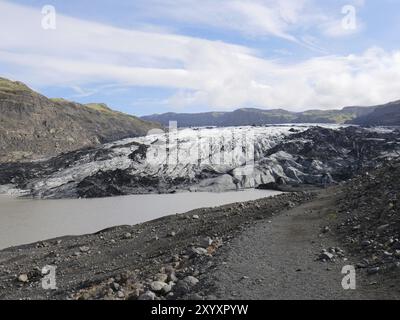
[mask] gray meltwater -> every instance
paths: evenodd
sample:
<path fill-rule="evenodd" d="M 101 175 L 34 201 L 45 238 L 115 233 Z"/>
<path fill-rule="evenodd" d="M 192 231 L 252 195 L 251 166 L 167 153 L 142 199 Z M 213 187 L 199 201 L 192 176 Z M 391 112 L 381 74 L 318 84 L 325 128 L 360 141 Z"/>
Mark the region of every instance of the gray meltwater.
<path fill-rule="evenodd" d="M 132 225 L 152 220 L 168 215 L 186 212 L 197 208 L 217 206 L 237 202 L 248 201 L 279 194 L 281 192 L 249 189 L 244 191 L 217 193 L 200 192 L 192 193 L 133 195 L 129 196 L 93 199 L 43 200 L 21 199 L 5 196 L 0 196 L 0 249 L 12 246 L 20 245 L 67 235 L 79 235 L 96 232 L 109 227 L 120 225 Z"/>

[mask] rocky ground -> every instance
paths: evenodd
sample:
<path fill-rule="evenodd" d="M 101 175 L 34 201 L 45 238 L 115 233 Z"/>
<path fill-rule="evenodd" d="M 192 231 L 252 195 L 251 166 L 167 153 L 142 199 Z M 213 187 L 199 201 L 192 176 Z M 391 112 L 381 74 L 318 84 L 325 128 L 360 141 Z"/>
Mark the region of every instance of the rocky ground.
<path fill-rule="evenodd" d="M 400 192 L 400 161 L 395 161 L 383 164 L 379 169 L 366 172 L 345 184 L 341 190 L 340 197 L 345 200 L 339 202 L 336 211 L 340 221 L 337 225 L 335 231 L 339 238 L 349 250 L 360 258 L 357 267 L 363 270 L 369 275 L 384 274 L 390 275 L 390 281 L 396 283 L 400 278 Z"/>
<path fill-rule="evenodd" d="M 239 233 L 259 221 L 270 218 L 283 210 L 312 199 L 312 194 L 306 192 L 281 195 L 277 197 L 207 209 L 199 209 L 183 214 L 168 217 L 135 226 L 122 226 L 102 231 L 96 234 L 77 237 L 67 237 L 4 250 L 0 252 L 0 299 L 155 299 L 212 298 L 207 290 L 202 290 L 199 282 L 204 282 L 215 263 L 214 258 L 218 251 L 228 247 L 231 240 Z M 41 286 L 41 269 L 48 264 L 57 266 L 57 290 L 43 290 Z"/>
<path fill-rule="evenodd" d="M 399 299 L 400 262 L 398 202 L 400 170 L 400 162 L 391 162 L 347 182 L 327 189 L 284 194 L 271 198 L 207 209 L 200 209 L 134 226 L 120 226 L 89 235 L 56 239 L 0 251 L 0 299 L 130 299 L 134 300 L 197 299 Z M 41 286 L 41 268 L 46 265 L 57 265 L 57 290 L 43 290 Z M 342 267 L 351 264 L 356 268 L 357 289 L 345 291 L 342 287 Z"/>

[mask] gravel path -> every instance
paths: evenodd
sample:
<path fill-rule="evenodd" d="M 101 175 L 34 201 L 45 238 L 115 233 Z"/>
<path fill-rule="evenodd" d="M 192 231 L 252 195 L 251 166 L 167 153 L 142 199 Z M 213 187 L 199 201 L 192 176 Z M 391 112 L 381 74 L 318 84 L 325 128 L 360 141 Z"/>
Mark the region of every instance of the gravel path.
<path fill-rule="evenodd" d="M 221 262 L 214 272 L 212 279 L 215 283 L 215 294 L 218 298 L 229 299 L 345 299 L 379 299 L 388 295 L 386 290 L 383 295 L 376 287 L 368 286 L 368 279 L 356 277 L 357 283 L 357 290 L 344 290 L 341 284 L 343 276 L 341 273 L 342 267 L 353 263 L 340 258 L 334 262 L 326 262 L 316 261 L 322 249 L 340 246 L 330 233 L 323 234 L 322 229 L 331 222 L 334 205 L 334 200 L 331 194 L 324 193 L 315 201 L 304 204 L 275 217 L 270 221 L 263 221 L 249 228 L 231 243 L 230 249 L 219 257 Z"/>

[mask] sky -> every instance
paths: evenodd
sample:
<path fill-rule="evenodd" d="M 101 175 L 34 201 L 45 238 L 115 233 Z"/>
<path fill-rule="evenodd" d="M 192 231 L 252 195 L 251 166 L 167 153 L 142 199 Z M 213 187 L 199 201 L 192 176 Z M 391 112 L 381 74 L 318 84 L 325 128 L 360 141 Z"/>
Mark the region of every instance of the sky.
<path fill-rule="evenodd" d="M 293 111 L 312 109 L 337 109 L 345 106 L 381 104 L 400 99 L 400 1 L 396 0 L 121 0 L 12 0 L 0 0 L 0 76 L 23 82 L 48 97 L 59 97 L 83 103 L 102 102 L 117 110 L 136 115 L 170 112 L 228 111 L 243 107 L 255 107 L 265 109 L 282 108 Z"/>

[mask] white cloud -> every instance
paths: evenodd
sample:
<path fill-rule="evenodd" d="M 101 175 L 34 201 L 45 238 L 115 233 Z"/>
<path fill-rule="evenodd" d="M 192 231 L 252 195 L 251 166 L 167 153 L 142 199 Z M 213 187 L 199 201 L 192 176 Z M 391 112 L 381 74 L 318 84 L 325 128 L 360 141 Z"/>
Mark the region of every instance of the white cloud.
<path fill-rule="evenodd" d="M 107 88 L 104 84 L 127 87 L 138 86 L 163 87 L 176 89 L 177 93 L 162 103 L 167 105 L 184 107 L 196 105 L 222 109 L 246 106 L 279 107 L 295 110 L 313 107 L 326 108 L 335 108 L 347 105 L 370 105 L 398 99 L 400 91 L 400 52 L 386 52 L 375 47 L 360 55 L 342 56 L 328 55 L 290 64 L 262 57 L 254 50 L 241 46 L 166 33 L 122 29 L 106 25 L 58 15 L 56 30 L 43 30 L 40 23 L 41 11 L 0 1 L 0 64 L 7 66 L 7 70 L 35 87 L 56 85 L 76 88 L 82 94 L 90 93 L 84 86 Z M 281 9 L 285 21 L 292 22 L 299 18 L 296 9 L 290 7 Z M 283 37 L 287 35 L 285 27 L 274 29 L 269 25 L 265 25 L 265 29 Z M 243 14 L 255 15 L 255 7 L 250 6 Z M 309 44 L 315 46 L 310 37 L 306 38 Z M 258 25 L 262 24 L 261 19 L 253 22 Z"/>
<path fill-rule="evenodd" d="M 296 41 L 295 37 L 289 33 L 290 26 L 298 22 L 300 15 L 305 14 L 303 12 L 305 5 L 310 0 L 257 0 L 248 1 L 238 0 L 204 0 L 200 1 L 196 0 L 147 0 L 144 6 L 140 2 L 136 5 L 138 17 L 147 18 L 161 17 L 163 19 L 182 22 L 191 25 L 205 25 L 233 31 L 253 37 L 256 36 L 273 36 L 292 41 Z"/>
<path fill-rule="evenodd" d="M 178 22 L 183 25 L 202 26 L 211 27 L 236 32 L 252 38 L 262 38 L 275 37 L 291 41 L 315 51 L 321 51 L 303 42 L 301 38 L 297 36 L 298 31 L 316 33 L 329 37 L 338 37 L 356 33 L 362 30 L 362 27 L 352 30 L 341 28 L 343 15 L 341 11 L 343 3 L 359 8 L 364 5 L 364 0 L 341 0 L 324 8 L 319 1 L 313 0 L 223 0 L 146 0 L 144 5 L 140 0 L 134 7 L 136 11 L 135 16 L 138 19 L 158 18 L 162 21 Z M 357 19 L 362 26 L 360 18 L 357 14 Z"/>

